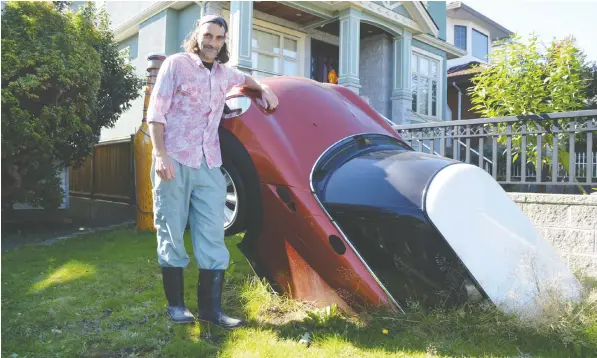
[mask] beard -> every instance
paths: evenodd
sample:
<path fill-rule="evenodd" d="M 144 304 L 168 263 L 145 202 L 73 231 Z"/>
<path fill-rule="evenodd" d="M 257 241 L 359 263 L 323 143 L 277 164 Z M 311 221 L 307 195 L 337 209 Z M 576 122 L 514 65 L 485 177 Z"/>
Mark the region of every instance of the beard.
<path fill-rule="evenodd" d="M 214 60 L 216 59 L 219 53 L 220 49 L 213 47 L 207 46 L 203 46 L 200 48 L 200 52 L 201 56 L 209 59 Z"/>

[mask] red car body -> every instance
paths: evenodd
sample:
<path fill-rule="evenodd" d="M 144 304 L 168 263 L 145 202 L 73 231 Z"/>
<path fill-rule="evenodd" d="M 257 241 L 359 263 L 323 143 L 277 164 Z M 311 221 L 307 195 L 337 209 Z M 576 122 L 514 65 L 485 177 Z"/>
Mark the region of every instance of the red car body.
<path fill-rule="evenodd" d="M 254 93 L 245 91 L 230 94 L 228 98 L 243 95 L 251 98 L 253 104 L 242 115 L 222 120 L 221 131 L 228 132 L 240 141 L 250 157 L 259 177 L 260 203 L 251 202 L 255 207 L 248 209 L 262 213 L 247 220 L 247 230 L 244 251 L 258 272 L 267 277 L 280 289 L 293 297 L 326 305 L 334 303 L 346 309 L 372 304 L 376 305 L 390 303 L 391 298 L 356 251 L 349 249 L 342 255 L 336 254 L 330 243 L 330 237 L 344 241 L 343 235 L 324 210 L 312 192 L 311 175 L 316 162 L 327 149 L 344 138 L 363 133 L 374 133 L 399 138 L 387 121 L 352 91 L 340 86 L 319 83 L 303 78 L 284 78 L 265 79 L 280 99 L 279 107 L 270 113 L 262 107 Z M 226 133 L 221 133 L 225 166 L 226 162 Z"/>

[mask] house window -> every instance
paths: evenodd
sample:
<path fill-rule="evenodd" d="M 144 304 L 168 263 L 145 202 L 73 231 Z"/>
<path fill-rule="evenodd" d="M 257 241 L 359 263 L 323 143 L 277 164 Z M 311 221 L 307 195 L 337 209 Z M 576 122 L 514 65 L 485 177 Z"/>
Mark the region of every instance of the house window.
<path fill-rule="evenodd" d="M 439 107 L 439 87 L 441 66 L 441 62 L 437 59 L 418 53 L 413 52 L 411 59 L 411 70 L 412 112 L 422 116 L 439 118 L 440 114 Z"/>
<path fill-rule="evenodd" d="M 479 59 L 484 61 L 488 61 L 488 52 L 489 48 L 488 41 L 488 36 L 472 28 L 472 52 L 473 56 Z"/>
<path fill-rule="evenodd" d="M 454 28 L 454 43 L 455 47 L 465 50 L 467 50 L 467 27 L 465 26 L 455 25 Z"/>
<path fill-rule="evenodd" d="M 283 34 L 271 32 L 260 29 L 254 28 L 252 38 L 252 55 L 253 75 L 259 78 L 281 75 L 292 76 L 297 76 L 299 73 L 298 50 L 298 40 L 289 36 Z"/>

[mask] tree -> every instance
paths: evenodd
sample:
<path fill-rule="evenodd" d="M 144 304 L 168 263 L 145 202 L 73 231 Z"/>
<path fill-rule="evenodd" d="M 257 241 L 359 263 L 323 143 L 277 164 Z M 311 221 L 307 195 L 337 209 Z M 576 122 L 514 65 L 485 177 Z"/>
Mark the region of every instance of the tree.
<path fill-rule="evenodd" d="M 472 78 L 473 85 L 469 89 L 473 110 L 485 117 L 526 116 L 546 113 L 570 111 L 582 109 L 587 105 L 588 78 L 584 63 L 584 57 L 571 37 L 560 41 L 554 40 L 548 47 L 543 47 L 536 37 L 531 37 L 525 44 L 518 35 L 500 43 L 492 55 L 493 63 L 483 71 Z M 560 133 L 558 137 L 558 161 L 568 170 L 568 134 Z M 537 135 L 529 135 L 526 139 L 527 163 L 537 164 Z M 513 134 L 512 139 L 513 162 L 517 160 L 522 148 L 522 134 Z M 542 146 L 539 150 L 545 151 L 553 142 L 552 133 L 543 134 Z M 517 133 L 524 123 L 515 121 L 512 125 L 512 132 Z M 537 130 L 536 122 L 526 120 L 527 130 Z M 541 165 L 547 167 L 551 161 L 550 155 L 543 155 Z M 497 138 L 501 145 L 506 144 L 507 136 L 503 135 Z M 503 134 L 506 124 L 498 124 L 498 130 Z M 568 125 L 567 121 L 560 121 L 560 125 Z"/>
<path fill-rule="evenodd" d="M 70 11 L 63 4 L 47 2 L 7 2 L 2 17 L 2 209 L 11 208 L 13 203 L 20 202 L 41 206 L 47 209 L 55 208 L 61 203 L 63 195 L 57 174 L 62 165 L 80 165 L 91 152 L 98 140 L 102 127 L 113 126 L 119 115 L 130 106 L 130 102 L 141 94 L 142 80 L 135 76 L 134 70 L 119 53 L 110 31 L 106 13 L 95 10 L 93 3 L 89 3 L 78 11 Z"/>
<path fill-rule="evenodd" d="M 595 61 L 592 61 L 584 66 L 584 76 L 587 82 L 587 103 L 585 107 L 587 109 L 597 109 L 597 65 Z"/>

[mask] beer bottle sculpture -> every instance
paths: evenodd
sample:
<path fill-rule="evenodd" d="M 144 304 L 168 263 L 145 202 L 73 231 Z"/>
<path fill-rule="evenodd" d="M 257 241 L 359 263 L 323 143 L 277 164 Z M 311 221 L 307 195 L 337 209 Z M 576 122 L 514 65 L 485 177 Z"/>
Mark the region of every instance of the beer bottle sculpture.
<path fill-rule="evenodd" d="M 152 162 L 152 145 L 149 133 L 149 128 L 147 122 L 147 111 L 152 90 L 160 67 L 167 56 L 159 54 L 152 54 L 148 56 L 148 63 L 143 113 L 142 123 L 134 138 L 135 175 L 137 204 L 136 223 L 136 227 L 137 231 L 142 232 L 156 231 L 153 222 L 153 206 L 152 187 L 150 178 L 150 174 Z"/>

